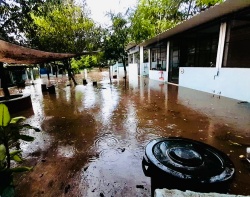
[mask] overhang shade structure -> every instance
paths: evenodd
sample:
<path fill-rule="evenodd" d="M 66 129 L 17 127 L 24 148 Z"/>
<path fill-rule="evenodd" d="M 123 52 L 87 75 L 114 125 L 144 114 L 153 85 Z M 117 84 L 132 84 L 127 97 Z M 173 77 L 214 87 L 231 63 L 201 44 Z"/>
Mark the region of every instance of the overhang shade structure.
<path fill-rule="evenodd" d="M 61 60 L 74 57 L 88 54 L 95 53 L 96 52 L 87 52 L 87 51 L 75 54 L 71 53 L 59 53 L 47 52 L 33 49 L 25 47 L 10 43 L 6 42 L 7 41 L 0 40 L 0 62 L 12 64 L 30 64 L 45 63 L 47 62 Z"/>

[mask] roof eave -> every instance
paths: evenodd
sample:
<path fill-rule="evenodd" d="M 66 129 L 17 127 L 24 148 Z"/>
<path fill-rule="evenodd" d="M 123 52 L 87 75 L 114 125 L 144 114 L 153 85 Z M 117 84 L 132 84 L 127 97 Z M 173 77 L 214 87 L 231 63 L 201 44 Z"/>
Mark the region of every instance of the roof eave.
<path fill-rule="evenodd" d="M 139 46 L 147 46 L 156 42 L 160 41 L 160 40 L 168 38 L 174 35 L 185 31 L 198 26 L 214 20 L 229 14 L 245 8 L 250 6 L 250 1 L 242 0 L 236 0 L 238 1 L 232 0 L 228 0 L 223 3 L 214 6 L 196 15 L 191 18 L 164 32 L 154 37 L 139 44 Z"/>

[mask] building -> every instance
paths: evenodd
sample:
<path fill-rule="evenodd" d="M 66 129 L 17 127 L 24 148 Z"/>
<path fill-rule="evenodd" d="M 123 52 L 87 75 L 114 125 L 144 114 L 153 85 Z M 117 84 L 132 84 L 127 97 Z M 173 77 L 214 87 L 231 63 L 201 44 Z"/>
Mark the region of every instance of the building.
<path fill-rule="evenodd" d="M 129 63 L 129 72 L 134 74 L 136 70 L 138 75 L 143 76 L 147 76 L 151 79 L 181 86 L 243 101 L 250 101 L 250 1 L 246 0 L 228 0 L 223 3 L 212 7 L 191 18 L 151 39 L 145 41 L 136 46 L 132 44 L 128 50 L 131 61 Z M 139 62 L 134 62 L 135 56 L 139 56 Z"/>

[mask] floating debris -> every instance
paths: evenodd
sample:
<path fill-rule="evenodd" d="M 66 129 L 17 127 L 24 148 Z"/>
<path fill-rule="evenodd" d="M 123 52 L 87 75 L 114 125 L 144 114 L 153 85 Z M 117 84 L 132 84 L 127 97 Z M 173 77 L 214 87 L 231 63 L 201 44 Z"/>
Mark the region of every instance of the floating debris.
<path fill-rule="evenodd" d="M 88 166 L 84 168 L 84 172 L 85 171 L 87 170 L 89 166 Z"/>
<path fill-rule="evenodd" d="M 102 193 L 100 193 L 100 197 L 104 197 L 104 194 Z"/>
<path fill-rule="evenodd" d="M 244 138 L 242 136 L 236 135 L 234 136 L 238 138 Z"/>
<path fill-rule="evenodd" d="M 246 101 L 241 101 L 236 103 L 240 104 L 245 104 L 249 102 Z"/>
<path fill-rule="evenodd" d="M 144 189 L 144 186 L 142 185 L 136 185 L 136 188 Z"/>
<path fill-rule="evenodd" d="M 68 193 L 69 189 L 70 189 L 70 185 L 68 184 L 65 188 L 65 194 Z"/>
<path fill-rule="evenodd" d="M 232 145 L 241 146 L 242 146 L 242 145 L 236 142 L 234 142 L 230 140 L 227 141 Z"/>

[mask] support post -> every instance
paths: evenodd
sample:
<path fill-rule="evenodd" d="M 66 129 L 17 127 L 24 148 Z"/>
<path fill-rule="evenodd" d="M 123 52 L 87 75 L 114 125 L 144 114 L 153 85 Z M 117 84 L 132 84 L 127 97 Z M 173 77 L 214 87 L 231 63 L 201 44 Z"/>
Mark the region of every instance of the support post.
<path fill-rule="evenodd" d="M 139 49 L 140 53 L 140 64 L 139 62 L 140 74 L 141 76 L 145 74 L 143 73 L 145 73 L 143 63 L 144 65 L 143 59 L 144 61 L 144 51 L 143 46 L 140 46 L 140 51 Z"/>
<path fill-rule="evenodd" d="M 32 85 L 34 85 L 34 81 L 33 70 L 33 66 L 30 71 L 31 71 L 31 75 Z"/>
<path fill-rule="evenodd" d="M 3 64 L 3 62 L 0 62 L 0 71 L 1 85 L 3 89 L 4 95 L 5 98 L 8 99 L 10 98 L 10 94 L 8 88 L 7 82 L 4 69 Z"/>

